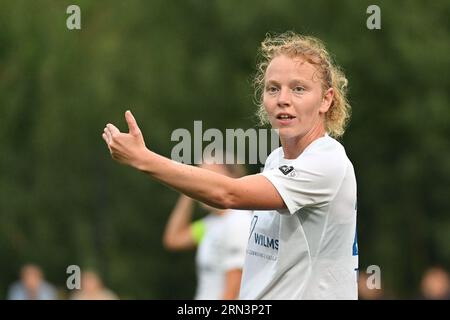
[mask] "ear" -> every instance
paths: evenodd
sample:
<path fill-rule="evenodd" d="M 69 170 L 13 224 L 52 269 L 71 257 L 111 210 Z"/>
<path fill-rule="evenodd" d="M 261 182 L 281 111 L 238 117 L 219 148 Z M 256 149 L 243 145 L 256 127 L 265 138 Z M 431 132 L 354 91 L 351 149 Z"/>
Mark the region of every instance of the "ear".
<path fill-rule="evenodd" d="M 320 105 L 319 112 L 322 113 L 326 113 L 329 109 L 332 103 L 334 95 L 334 91 L 333 88 L 328 88 L 324 94 L 322 100 L 321 107 Z"/>

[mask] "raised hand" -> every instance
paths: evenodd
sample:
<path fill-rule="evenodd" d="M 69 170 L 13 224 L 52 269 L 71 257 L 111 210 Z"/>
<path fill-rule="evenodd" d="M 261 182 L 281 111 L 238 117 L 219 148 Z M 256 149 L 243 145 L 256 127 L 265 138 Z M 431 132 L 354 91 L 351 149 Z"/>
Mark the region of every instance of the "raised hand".
<path fill-rule="evenodd" d="M 108 123 L 105 128 L 102 136 L 106 143 L 113 159 L 123 164 L 129 165 L 134 167 L 138 167 L 142 157 L 148 149 L 147 149 L 140 129 L 134 117 L 130 111 L 125 111 L 125 118 L 128 125 L 129 131 L 128 133 L 122 133 L 117 127 L 112 124 Z"/>

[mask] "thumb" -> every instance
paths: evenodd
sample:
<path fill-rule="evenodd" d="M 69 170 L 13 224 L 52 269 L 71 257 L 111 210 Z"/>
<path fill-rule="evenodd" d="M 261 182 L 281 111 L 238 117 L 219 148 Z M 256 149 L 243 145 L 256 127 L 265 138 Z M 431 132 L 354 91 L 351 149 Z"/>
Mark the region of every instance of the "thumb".
<path fill-rule="evenodd" d="M 140 130 L 134 117 L 132 114 L 128 109 L 125 113 L 125 117 L 128 125 L 129 131 L 130 134 L 135 135 L 140 134 Z"/>

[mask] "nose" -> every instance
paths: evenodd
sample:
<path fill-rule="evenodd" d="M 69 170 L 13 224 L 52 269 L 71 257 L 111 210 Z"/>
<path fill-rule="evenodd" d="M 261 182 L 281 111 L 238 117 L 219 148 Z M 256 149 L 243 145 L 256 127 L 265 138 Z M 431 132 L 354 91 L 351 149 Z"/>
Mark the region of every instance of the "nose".
<path fill-rule="evenodd" d="M 282 88 L 279 93 L 277 103 L 278 107 L 287 107 L 291 105 L 291 97 L 290 90 L 285 88 Z"/>

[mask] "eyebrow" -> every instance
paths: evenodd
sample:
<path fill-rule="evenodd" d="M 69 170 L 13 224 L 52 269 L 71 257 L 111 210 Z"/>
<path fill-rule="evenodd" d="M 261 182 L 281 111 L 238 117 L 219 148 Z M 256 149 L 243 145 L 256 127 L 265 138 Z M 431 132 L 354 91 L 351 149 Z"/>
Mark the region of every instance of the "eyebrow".
<path fill-rule="evenodd" d="M 295 84 L 297 84 L 308 85 L 310 81 L 309 81 L 305 79 L 294 79 L 289 82 L 290 85 Z M 265 85 L 280 85 L 280 82 L 277 81 L 272 79 L 270 79 L 265 82 Z"/>

